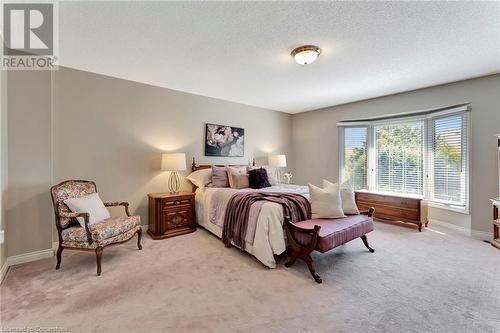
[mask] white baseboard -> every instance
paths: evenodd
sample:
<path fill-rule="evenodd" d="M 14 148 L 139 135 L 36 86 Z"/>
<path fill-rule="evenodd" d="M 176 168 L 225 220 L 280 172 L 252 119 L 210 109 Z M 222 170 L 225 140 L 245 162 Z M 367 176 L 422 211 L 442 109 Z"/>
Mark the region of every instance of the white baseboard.
<path fill-rule="evenodd" d="M 52 248 L 48 249 L 42 250 L 14 256 L 7 257 L 7 263 L 9 267 L 15 265 L 21 264 L 47 258 L 54 256 L 54 252 Z"/>
<path fill-rule="evenodd" d="M 43 259 L 49 258 L 54 256 L 54 249 L 46 249 L 44 250 L 36 251 L 28 253 L 7 257 L 5 262 L 0 271 L 0 283 L 2 282 L 9 268 L 10 267 L 16 265 L 30 262 L 38 260 Z"/>
<path fill-rule="evenodd" d="M 463 235 L 471 237 L 476 239 L 483 240 L 491 240 L 493 236 L 492 232 L 487 232 L 475 230 L 472 230 L 468 228 L 459 226 L 446 222 L 438 220 L 430 219 L 429 224 L 432 229 L 432 224 L 437 225 L 446 228 L 451 229 Z"/>
<path fill-rule="evenodd" d="M 10 266 L 26 263 L 33 261 L 49 258 L 54 256 L 57 249 L 59 245 L 58 241 L 52 243 L 52 248 L 50 249 L 42 250 L 28 253 L 9 257 L 7 257 L 5 262 L 0 270 L 0 283 L 2 282 Z M 147 232 L 148 228 L 148 225 L 141 225 L 143 232 Z"/>
<path fill-rule="evenodd" d="M 471 236 L 476 239 L 483 240 L 491 241 L 493 238 L 493 233 L 491 232 L 487 232 L 475 230 L 471 230 Z"/>
<path fill-rule="evenodd" d="M 463 235 L 467 236 L 471 236 L 471 230 L 468 228 L 460 226 L 450 223 L 434 219 L 429 219 L 429 225 L 431 229 L 433 224 L 434 225 L 435 225 L 450 229 L 455 231 Z"/>

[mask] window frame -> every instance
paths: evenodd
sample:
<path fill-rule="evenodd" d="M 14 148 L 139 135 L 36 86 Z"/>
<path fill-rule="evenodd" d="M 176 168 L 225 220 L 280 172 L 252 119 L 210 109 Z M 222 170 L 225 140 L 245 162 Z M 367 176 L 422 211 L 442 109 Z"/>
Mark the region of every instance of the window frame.
<path fill-rule="evenodd" d="M 457 212 L 466 214 L 470 214 L 470 170 L 471 160 L 470 155 L 471 133 L 471 117 L 470 111 L 458 111 L 452 112 L 438 114 L 428 117 L 427 122 L 427 135 L 428 145 L 426 148 L 427 152 L 426 157 L 427 161 L 426 165 L 427 171 L 427 178 L 431 180 L 427 182 L 427 191 L 425 192 L 425 197 L 430 206 L 440 208 L 446 209 Z M 461 135 L 461 154 L 466 156 L 466 161 L 462 163 L 462 167 L 465 167 L 464 182 L 465 202 L 463 206 L 452 202 L 433 198 L 434 186 L 434 152 L 435 148 L 434 141 L 435 129 L 433 123 L 437 120 L 454 116 L 459 116 L 462 118 L 461 123 Z"/>
<path fill-rule="evenodd" d="M 370 169 L 371 171 L 370 159 L 368 155 L 370 151 L 371 129 L 369 125 L 357 124 L 358 125 L 340 127 L 339 130 L 339 179 L 342 184 L 345 180 L 344 178 L 345 170 L 345 128 L 366 128 L 367 130 L 366 146 L 367 160 L 367 175 L 366 182 L 367 182 L 366 186 L 369 187 L 369 181 L 370 183 L 369 175 L 371 174 Z"/>
<path fill-rule="evenodd" d="M 427 152 L 426 151 L 426 135 L 427 131 L 425 118 L 419 117 L 402 117 L 388 121 L 376 121 L 371 124 L 372 140 L 373 145 L 372 150 L 371 156 L 372 172 L 372 181 L 371 186 L 369 190 L 377 191 L 377 182 L 376 171 L 377 167 L 376 146 L 376 133 L 375 126 L 391 125 L 395 125 L 408 123 L 413 122 L 422 122 L 422 155 L 422 194 L 408 194 L 397 192 L 387 192 L 403 196 L 407 195 L 408 196 L 425 197 L 425 186 L 426 168 L 425 170 Z"/>

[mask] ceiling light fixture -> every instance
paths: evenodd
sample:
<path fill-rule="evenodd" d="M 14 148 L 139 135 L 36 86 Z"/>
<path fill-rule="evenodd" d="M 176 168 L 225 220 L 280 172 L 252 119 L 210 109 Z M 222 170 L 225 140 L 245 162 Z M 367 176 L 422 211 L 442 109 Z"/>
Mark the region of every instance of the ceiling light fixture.
<path fill-rule="evenodd" d="M 291 56 L 294 58 L 295 62 L 301 65 L 305 65 L 313 63 L 318 57 L 320 55 L 321 51 L 322 50 L 318 47 L 313 45 L 304 45 L 306 46 L 301 46 L 296 48 L 291 52 Z"/>

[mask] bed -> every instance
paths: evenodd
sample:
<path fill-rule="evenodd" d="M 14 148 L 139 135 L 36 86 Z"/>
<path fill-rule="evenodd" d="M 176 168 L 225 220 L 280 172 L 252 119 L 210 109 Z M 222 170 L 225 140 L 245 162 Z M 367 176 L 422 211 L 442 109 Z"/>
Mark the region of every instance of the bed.
<path fill-rule="evenodd" d="M 286 248 L 283 226 L 284 219 L 283 212 L 283 208 L 280 204 L 269 202 L 265 202 L 260 205 L 252 205 L 251 214 L 256 214 L 256 221 L 255 225 L 249 227 L 245 244 L 244 250 L 255 257 L 266 266 L 270 268 L 276 268 L 275 256 L 284 252 Z M 260 192 L 293 193 L 308 197 L 308 190 L 307 186 L 282 184 L 257 190 L 248 188 L 244 189 L 220 188 L 209 187 L 199 188 L 193 187 L 195 194 L 196 217 L 198 225 L 202 227 L 221 239 L 222 238 L 223 228 L 221 221 L 223 220 L 228 200 L 236 193 L 241 192 Z M 209 168 L 212 165 L 196 165 L 193 159 L 192 171 Z"/>

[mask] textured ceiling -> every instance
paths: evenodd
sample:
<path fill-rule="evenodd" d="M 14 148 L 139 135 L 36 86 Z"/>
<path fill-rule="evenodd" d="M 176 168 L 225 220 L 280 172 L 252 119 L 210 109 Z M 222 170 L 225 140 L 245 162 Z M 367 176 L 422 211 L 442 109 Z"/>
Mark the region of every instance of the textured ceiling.
<path fill-rule="evenodd" d="M 60 2 L 59 12 L 60 63 L 66 66 L 197 94 L 292 113 L 325 107 L 500 72 L 500 2 L 232 2 Z M 302 44 L 316 44 L 324 51 L 315 63 L 305 66 L 296 65 L 288 52 Z"/>

